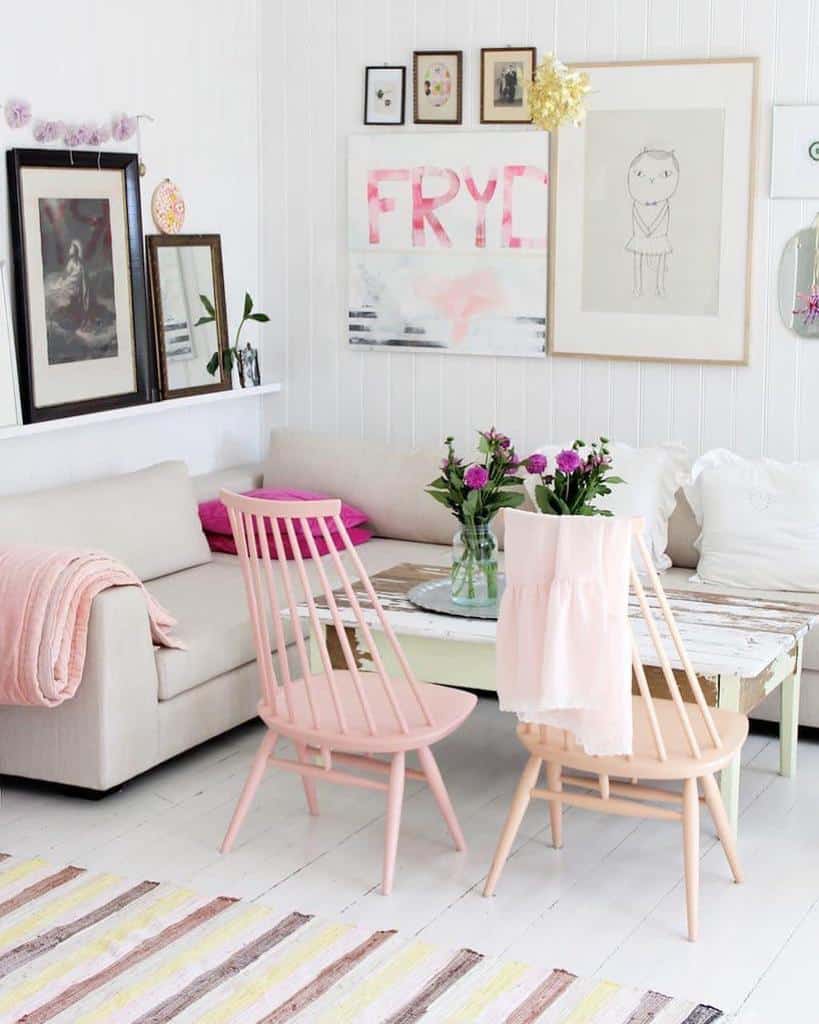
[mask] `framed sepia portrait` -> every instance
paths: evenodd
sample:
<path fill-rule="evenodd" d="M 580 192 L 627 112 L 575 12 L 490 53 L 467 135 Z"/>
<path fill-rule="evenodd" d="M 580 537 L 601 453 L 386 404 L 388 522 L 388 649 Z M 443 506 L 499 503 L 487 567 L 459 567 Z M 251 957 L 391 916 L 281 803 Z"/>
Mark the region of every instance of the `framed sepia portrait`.
<path fill-rule="evenodd" d="M 405 90 L 406 68 L 402 66 L 370 66 L 365 69 L 365 92 L 364 125 L 403 125 L 405 118 Z"/>
<path fill-rule="evenodd" d="M 42 149 L 11 149 L 7 154 L 14 272 L 15 321 L 23 421 L 27 423 L 151 402 L 154 367 L 148 326 L 137 154 L 54 151 Z"/>
<path fill-rule="evenodd" d="M 550 183 L 549 351 L 561 355 L 728 364 L 746 364 L 752 295 L 749 287 L 756 145 L 758 59 L 741 57 L 572 65 L 591 76 L 586 118 L 580 127 L 568 126 L 552 134 Z"/>
<path fill-rule="evenodd" d="M 527 124 L 531 122 L 526 95 L 526 86 L 532 82 L 536 66 L 536 49 L 532 47 L 506 47 L 502 48 L 482 48 L 481 53 L 481 80 L 480 119 L 482 124 Z"/>
<path fill-rule="evenodd" d="M 462 51 L 414 51 L 413 59 L 414 124 L 462 124 Z"/>

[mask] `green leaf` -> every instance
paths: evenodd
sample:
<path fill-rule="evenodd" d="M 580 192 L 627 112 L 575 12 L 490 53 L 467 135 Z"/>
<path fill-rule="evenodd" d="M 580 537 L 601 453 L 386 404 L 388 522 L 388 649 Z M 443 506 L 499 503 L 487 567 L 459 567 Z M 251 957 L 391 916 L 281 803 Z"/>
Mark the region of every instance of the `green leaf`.
<path fill-rule="evenodd" d="M 450 502 L 448 497 L 446 494 L 436 491 L 430 490 L 426 490 L 426 493 L 441 504 L 450 507 Z"/>
<path fill-rule="evenodd" d="M 214 322 L 214 317 L 210 316 L 203 316 L 198 319 L 194 325 L 196 327 L 206 324 Z"/>
<path fill-rule="evenodd" d="M 235 355 L 232 348 L 229 348 L 223 351 L 223 366 L 227 375 L 231 375 L 235 360 Z"/>
<path fill-rule="evenodd" d="M 428 485 L 428 487 L 440 490 L 444 489 L 445 490 L 449 488 L 449 482 L 442 476 L 437 478 Z"/>
<path fill-rule="evenodd" d="M 270 318 L 267 314 L 261 313 L 254 313 L 249 315 L 249 319 L 262 323 L 269 322 Z"/>
<path fill-rule="evenodd" d="M 219 363 L 219 353 L 217 352 L 212 355 L 206 366 L 207 372 L 211 375 L 215 375 L 217 371 Z"/>
<path fill-rule="evenodd" d="M 253 307 L 253 301 L 248 293 L 245 294 L 244 306 L 243 319 L 249 318 Z"/>
<path fill-rule="evenodd" d="M 516 508 L 521 506 L 525 500 L 525 495 L 517 492 L 512 492 L 501 494 L 494 499 L 492 503 L 496 508 Z"/>
<path fill-rule="evenodd" d="M 608 484 L 623 484 L 627 482 L 624 479 L 618 476 L 607 476 L 604 481 Z"/>
<path fill-rule="evenodd" d="M 215 319 L 216 313 L 213 305 L 211 301 L 208 297 L 203 294 L 200 294 L 200 300 L 205 309 L 209 316 Z"/>

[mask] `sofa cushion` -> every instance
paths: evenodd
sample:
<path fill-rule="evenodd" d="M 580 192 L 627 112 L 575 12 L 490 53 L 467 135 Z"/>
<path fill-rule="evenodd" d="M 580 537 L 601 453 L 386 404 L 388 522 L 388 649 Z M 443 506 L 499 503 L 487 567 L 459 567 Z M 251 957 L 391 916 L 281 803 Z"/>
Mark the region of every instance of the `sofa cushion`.
<path fill-rule="evenodd" d="M 0 542 L 7 544 L 41 544 L 100 550 L 121 561 L 144 581 L 211 561 L 211 555 L 199 521 L 192 483 L 184 462 L 164 462 L 138 471 L 62 487 L 0 498 Z"/>
<path fill-rule="evenodd" d="M 178 621 L 176 633 L 186 645 L 186 650 L 157 649 L 155 653 L 158 679 L 158 694 L 161 701 L 171 699 L 224 673 L 253 661 L 256 656 L 239 561 L 235 556 L 216 554 L 210 563 L 154 580 L 148 584 L 149 591 Z M 375 539 L 357 550 L 367 572 L 371 574 L 405 561 L 432 564 L 446 564 L 451 554 L 448 547 L 382 539 Z M 321 559 L 327 574 L 334 587 L 337 582 L 330 556 Z M 317 573 L 312 563 L 306 565 L 314 593 L 319 589 Z M 291 642 L 292 634 L 287 623 L 285 630 L 286 641 Z M 279 588 L 279 600 L 284 603 L 283 594 Z M 272 627 L 269 622 L 269 634 L 273 642 Z"/>

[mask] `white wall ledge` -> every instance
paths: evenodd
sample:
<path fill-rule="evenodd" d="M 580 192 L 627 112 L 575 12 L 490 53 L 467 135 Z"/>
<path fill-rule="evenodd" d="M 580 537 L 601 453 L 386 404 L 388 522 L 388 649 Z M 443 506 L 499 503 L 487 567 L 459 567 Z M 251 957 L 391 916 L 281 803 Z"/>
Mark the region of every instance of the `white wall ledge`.
<path fill-rule="evenodd" d="M 5 427 L 0 427 L 0 440 L 30 436 L 55 431 L 90 426 L 123 419 L 149 415 L 158 415 L 175 412 L 186 407 L 242 399 L 257 398 L 282 391 L 282 383 L 268 383 L 252 388 L 238 388 L 230 390 L 170 399 L 152 403 L 29 424 Z"/>

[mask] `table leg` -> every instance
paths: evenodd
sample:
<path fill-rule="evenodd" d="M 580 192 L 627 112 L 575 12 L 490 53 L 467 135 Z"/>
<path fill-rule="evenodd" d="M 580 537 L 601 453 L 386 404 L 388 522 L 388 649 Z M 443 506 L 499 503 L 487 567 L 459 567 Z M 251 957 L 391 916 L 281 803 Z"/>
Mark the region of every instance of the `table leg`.
<path fill-rule="evenodd" d="M 741 764 L 741 753 L 738 753 L 734 759 L 721 770 L 720 777 L 720 788 L 730 825 L 736 838 L 738 833 L 739 799 Z M 740 679 L 735 676 L 720 676 L 719 688 L 718 708 L 736 711 L 740 711 Z"/>
<path fill-rule="evenodd" d="M 803 641 L 797 643 L 796 659 L 793 674 L 783 681 L 780 688 L 780 775 L 795 778 L 797 769 L 797 753 Z"/>

